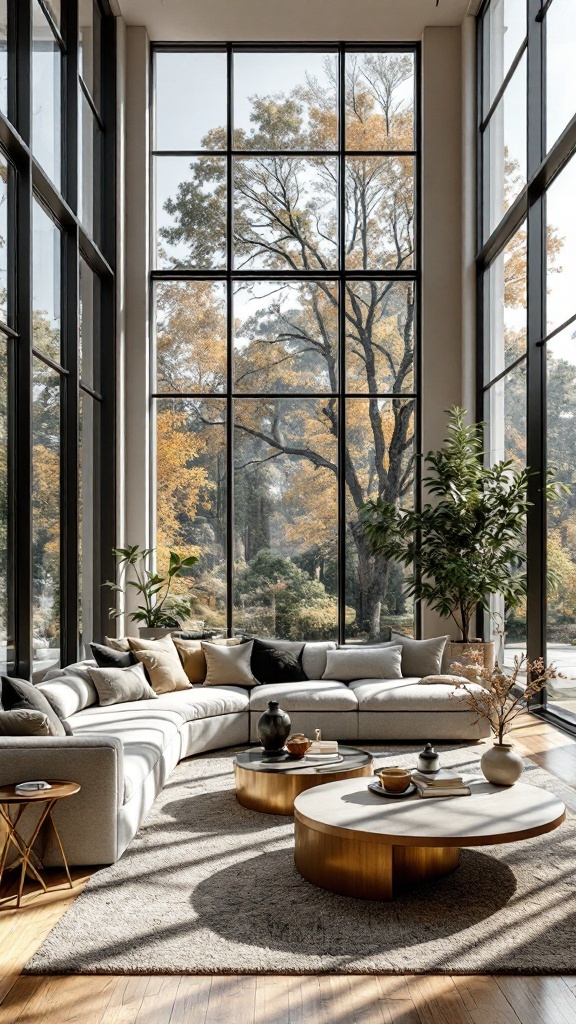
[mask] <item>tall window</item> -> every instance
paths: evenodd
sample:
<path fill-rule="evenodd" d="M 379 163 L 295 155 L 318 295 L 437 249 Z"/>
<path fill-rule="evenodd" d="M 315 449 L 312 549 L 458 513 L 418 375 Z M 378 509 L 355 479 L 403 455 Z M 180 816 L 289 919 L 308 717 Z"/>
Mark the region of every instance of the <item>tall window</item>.
<path fill-rule="evenodd" d="M 101 409 L 107 408 L 106 422 L 114 420 L 113 381 L 99 370 L 102 361 L 113 364 L 113 240 L 101 228 L 112 221 L 113 209 L 106 212 L 100 195 L 113 196 L 109 176 L 105 190 L 103 176 L 114 161 L 114 66 L 110 61 L 101 75 L 104 53 L 113 51 L 114 20 L 107 5 L 93 0 L 31 0 L 27 3 L 0 3 L 0 643 L 2 668 L 39 677 L 49 666 L 74 661 L 100 627 L 100 548 L 109 551 L 114 543 L 112 474 L 99 475 Z"/>
<path fill-rule="evenodd" d="M 576 188 L 576 97 L 571 64 L 576 36 L 576 8 L 563 0 L 516 2 L 512 0 L 489 0 L 480 14 L 480 53 L 482 85 L 480 140 L 483 188 L 478 262 L 483 326 L 484 369 L 481 407 L 487 422 L 487 449 L 491 458 L 508 458 L 531 469 L 526 543 L 528 591 L 526 606 L 507 616 L 507 659 L 526 647 L 532 659 L 543 655 L 566 675 L 541 697 L 548 710 L 576 719 L 576 517 L 576 410 L 574 399 L 576 384 L 574 272 L 576 268 L 576 223 L 573 198 Z M 546 497 L 546 480 L 568 485 L 570 494 L 559 488 L 555 501 Z M 506 616 L 506 609 L 496 604 L 495 610 Z"/>
<path fill-rule="evenodd" d="M 391 626 L 412 632 L 415 612 L 406 602 L 402 570 L 372 557 L 359 527 L 359 510 L 369 496 L 379 494 L 401 506 L 414 502 L 413 454 L 417 419 L 418 141 L 418 50 L 408 47 L 261 48 L 227 47 L 154 50 L 153 193 L 153 357 L 156 470 L 156 534 L 159 562 L 164 565 L 169 548 L 196 551 L 194 615 L 216 626 L 273 636 L 359 640 L 387 636 Z"/>

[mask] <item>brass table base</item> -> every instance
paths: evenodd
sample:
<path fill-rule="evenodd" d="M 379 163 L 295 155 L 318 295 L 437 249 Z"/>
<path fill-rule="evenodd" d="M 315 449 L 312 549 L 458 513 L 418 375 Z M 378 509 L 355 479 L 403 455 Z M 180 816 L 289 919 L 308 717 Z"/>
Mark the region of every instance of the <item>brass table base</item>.
<path fill-rule="evenodd" d="M 373 900 L 392 900 L 396 889 L 407 888 L 417 883 L 441 877 L 451 873 L 459 866 L 459 847 L 438 847 L 394 846 L 353 837 L 349 838 L 316 830 L 300 820 L 297 813 L 295 819 L 295 865 L 300 874 L 315 885 L 341 895 Z"/>
<path fill-rule="evenodd" d="M 236 790 L 236 796 L 239 803 L 250 810 L 266 813 L 282 815 L 292 815 L 294 811 L 294 801 L 299 794 L 311 788 L 325 783 L 373 775 L 372 764 L 336 771 L 332 770 L 324 774 L 313 770 L 309 773 L 299 770 L 292 773 L 284 772 L 258 772 L 244 768 L 235 762 L 234 767 Z"/>

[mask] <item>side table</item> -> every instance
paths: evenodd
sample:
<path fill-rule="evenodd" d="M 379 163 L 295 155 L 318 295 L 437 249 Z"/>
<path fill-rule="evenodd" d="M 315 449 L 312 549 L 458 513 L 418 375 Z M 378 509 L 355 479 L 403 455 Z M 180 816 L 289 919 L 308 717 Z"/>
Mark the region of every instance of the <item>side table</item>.
<path fill-rule="evenodd" d="M 53 811 L 58 801 L 72 796 L 80 792 L 80 784 L 73 782 L 46 780 L 50 783 L 51 789 L 25 794 L 16 794 L 14 785 L 0 787 L 0 818 L 6 826 L 8 831 L 0 859 L 0 886 L 5 871 L 10 847 L 14 846 L 21 858 L 20 879 L 17 898 L 17 907 L 20 908 L 27 868 L 36 878 L 44 892 L 48 892 L 48 887 L 45 883 L 31 856 L 34 845 L 45 822 L 53 830 L 60 852 L 70 889 L 73 885 L 63 846 L 53 816 Z M 27 808 L 44 803 L 45 805 L 29 839 L 25 839 L 21 832 L 23 818 Z M 16 815 L 12 817 L 10 811 L 10 806 L 17 806 Z M 0 904 L 12 900 L 13 895 L 0 900 Z M 42 863 L 39 870 L 43 870 Z"/>

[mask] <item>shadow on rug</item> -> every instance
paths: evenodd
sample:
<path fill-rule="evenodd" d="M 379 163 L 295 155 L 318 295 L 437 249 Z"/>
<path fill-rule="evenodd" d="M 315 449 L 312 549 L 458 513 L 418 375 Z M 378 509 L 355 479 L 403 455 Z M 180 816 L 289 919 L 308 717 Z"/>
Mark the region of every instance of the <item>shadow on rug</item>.
<path fill-rule="evenodd" d="M 422 885 L 388 903 L 356 900 L 322 891 L 300 877 L 293 864 L 293 819 L 250 812 L 235 801 L 231 751 L 181 762 L 132 843 L 118 864 L 98 871 L 26 967 L 26 973 L 379 973 L 402 972 L 461 973 L 569 973 L 576 970 L 575 820 L 571 815 L 556 832 L 520 843 L 462 851 L 460 868 L 449 877 Z M 482 747 L 450 747 L 442 756 L 443 764 L 476 771 Z M 563 796 L 569 787 L 529 762 L 523 780 Z M 371 747 L 378 763 L 413 764 L 415 755 L 404 746 Z"/>

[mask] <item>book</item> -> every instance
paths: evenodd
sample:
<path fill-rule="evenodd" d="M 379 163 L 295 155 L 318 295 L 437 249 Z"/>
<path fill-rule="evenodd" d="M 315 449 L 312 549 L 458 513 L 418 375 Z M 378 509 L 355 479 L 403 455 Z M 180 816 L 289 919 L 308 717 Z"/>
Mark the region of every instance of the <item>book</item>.
<path fill-rule="evenodd" d="M 427 788 L 422 788 L 416 784 L 417 789 L 420 797 L 438 799 L 443 799 L 453 797 L 471 795 L 471 791 L 469 787 L 465 786 L 453 790 L 446 788 L 441 789 Z"/>
<path fill-rule="evenodd" d="M 307 752 L 307 756 L 316 755 L 338 754 L 338 741 L 316 740 L 311 743 L 310 749 Z"/>
<path fill-rule="evenodd" d="M 432 786 L 436 788 L 452 787 L 453 788 L 464 784 L 464 777 L 460 774 L 442 769 L 435 775 L 427 775 L 416 770 L 412 774 L 412 780 L 416 783 L 421 782 L 428 786 Z"/>

